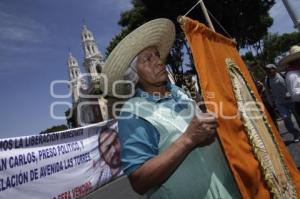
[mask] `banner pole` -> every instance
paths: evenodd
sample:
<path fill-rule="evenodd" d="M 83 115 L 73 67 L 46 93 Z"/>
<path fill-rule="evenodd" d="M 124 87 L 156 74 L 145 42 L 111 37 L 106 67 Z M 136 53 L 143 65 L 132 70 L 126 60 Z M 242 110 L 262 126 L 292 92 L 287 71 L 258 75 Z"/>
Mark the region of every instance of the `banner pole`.
<path fill-rule="evenodd" d="M 299 33 L 300 31 L 300 18 L 296 11 L 295 6 L 294 6 L 287 0 L 282 0 L 283 3 L 285 7 L 288 12 L 288 13 L 294 24 L 294 27 L 298 29 Z"/>
<path fill-rule="evenodd" d="M 215 30 L 211 21 L 208 13 L 204 3 L 203 0 L 199 0 L 199 2 L 201 6 L 203 12 L 206 20 L 210 28 L 215 32 Z"/>

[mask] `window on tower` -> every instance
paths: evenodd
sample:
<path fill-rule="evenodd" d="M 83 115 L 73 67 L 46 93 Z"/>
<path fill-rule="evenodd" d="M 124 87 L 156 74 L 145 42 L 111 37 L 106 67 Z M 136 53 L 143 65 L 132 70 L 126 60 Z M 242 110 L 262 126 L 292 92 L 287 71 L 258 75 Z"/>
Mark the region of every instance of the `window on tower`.
<path fill-rule="evenodd" d="M 102 68 L 100 64 L 97 64 L 96 67 L 97 74 L 98 72 L 99 74 L 102 72 Z"/>

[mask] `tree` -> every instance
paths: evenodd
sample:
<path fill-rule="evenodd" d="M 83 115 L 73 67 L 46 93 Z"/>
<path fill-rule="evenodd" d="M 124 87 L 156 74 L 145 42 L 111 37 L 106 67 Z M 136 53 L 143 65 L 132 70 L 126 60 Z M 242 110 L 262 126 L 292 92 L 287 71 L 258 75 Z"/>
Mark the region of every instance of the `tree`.
<path fill-rule="evenodd" d="M 281 34 L 283 35 L 269 33 L 268 35 L 263 38 L 263 50 L 261 54 L 260 54 L 258 58 L 265 60 L 265 63 L 273 63 L 277 62 L 284 56 L 291 46 L 299 43 L 300 41 L 300 33 L 296 32 L 292 32 L 294 33 L 289 33 Z"/>
<path fill-rule="evenodd" d="M 64 124 L 60 125 L 56 125 L 46 129 L 46 130 L 40 132 L 40 134 L 44 134 L 54 132 L 60 131 L 68 129 L 68 127 Z"/>
<path fill-rule="evenodd" d="M 273 21 L 272 20 L 268 13 L 269 9 L 274 5 L 275 0 L 211 0 L 209 1 L 205 1 L 207 7 L 218 21 L 220 22 L 228 32 L 237 42 L 237 48 L 244 47 L 256 44 L 260 41 L 263 36 L 267 34 L 267 28 L 271 26 Z M 178 16 L 184 14 L 195 4 L 195 0 L 132 0 L 133 8 L 130 10 L 123 12 L 119 21 L 119 25 L 122 26 L 122 31 L 114 37 L 107 48 L 106 55 L 108 55 L 121 39 L 133 30 L 144 23 L 152 19 L 162 17 L 168 18 L 176 24 L 176 31 L 177 33 L 175 43 L 167 62 L 172 67 L 172 72 L 176 75 L 181 75 L 185 72 L 182 65 L 184 53 L 182 51 L 183 47 L 186 47 L 187 56 L 192 56 L 187 46 L 184 36 L 180 27 L 176 21 Z M 202 12 L 198 5 L 188 16 L 201 22 L 205 22 Z M 194 66 L 192 60 L 184 66 L 185 69 L 195 71 Z M 225 35 L 225 31 L 213 21 L 216 31 Z M 179 86 L 185 82 L 176 82 Z"/>
<path fill-rule="evenodd" d="M 262 40 L 258 42 L 261 47 L 262 48 L 258 51 L 256 50 L 252 53 L 251 49 L 243 56 L 242 57 L 247 64 L 249 69 L 253 76 L 255 80 L 260 80 L 260 81 L 264 78 L 265 74 L 264 68 L 267 64 L 272 63 L 278 64 L 276 63 L 278 63 L 280 59 L 284 57 L 291 46 L 294 45 L 299 44 L 300 40 L 300 33 L 296 32 L 291 32 L 293 33 L 285 33 L 281 35 L 277 33 L 270 33 L 262 38 Z"/>
<path fill-rule="evenodd" d="M 69 128 L 73 128 L 77 127 L 76 119 L 75 115 L 77 114 L 76 111 L 76 109 L 72 109 L 68 108 L 65 112 L 65 113 L 67 124 Z"/>
<path fill-rule="evenodd" d="M 260 42 L 260 44 L 262 47 L 260 51 L 248 52 L 243 56 L 243 59 L 247 62 L 251 62 L 251 63 L 263 66 L 270 63 L 278 63 L 278 62 L 281 58 L 285 56 L 290 47 L 293 45 L 299 44 L 300 40 L 300 33 L 296 32 L 291 32 L 293 33 L 285 33 L 281 35 L 277 33 L 269 33 L 268 35 L 264 36 Z"/>
<path fill-rule="evenodd" d="M 271 26 L 273 21 L 268 12 L 275 3 L 275 0 L 211 0 L 205 2 L 208 9 L 214 16 L 225 28 L 232 37 L 236 39 L 238 48 L 256 44 L 263 36 L 267 34 L 267 28 Z M 194 0 L 147 0 L 132 0 L 133 7 L 131 10 L 123 12 L 119 21 L 119 25 L 123 27 L 122 32 L 114 38 L 107 49 L 108 54 L 119 41 L 130 32 L 142 24 L 154 18 L 165 17 L 171 19 L 176 25 L 177 32 L 182 32 L 176 20 L 179 15 L 183 15 L 190 8 L 195 4 Z M 201 22 L 205 22 L 205 20 L 199 5 L 188 16 Z M 219 33 L 226 35 L 222 28 L 213 20 L 214 26 Z"/>

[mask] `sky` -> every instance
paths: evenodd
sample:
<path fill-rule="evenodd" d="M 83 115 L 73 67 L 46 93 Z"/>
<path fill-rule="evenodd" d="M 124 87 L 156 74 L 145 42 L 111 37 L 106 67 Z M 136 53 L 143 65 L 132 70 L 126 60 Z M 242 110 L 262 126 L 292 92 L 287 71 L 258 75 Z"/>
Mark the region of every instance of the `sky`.
<path fill-rule="evenodd" d="M 131 8 L 130 0 L 50 0 L 0 0 L 0 88 L 1 92 L 0 99 L 0 139 L 3 138 L 35 134 L 54 125 L 65 124 L 65 119 L 54 119 L 50 113 L 50 109 L 53 104 L 62 102 L 67 104 L 54 106 L 54 114 L 58 117 L 64 117 L 64 112 L 68 107 L 71 102 L 71 98 L 54 98 L 50 93 L 50 86 L 52 81 L 59 80 L 68 80 L 67 60 L 69 49 L 82 66 L 83 58 L 83 52 L 80 43 L 80 33 L 84 22 L 93 33 L 102 54 L 105 54 L 105 49 L 109 42 L 121 29 L 117 23 L 120 17 L 120 13 Z M 270 11 L 271 16 L 274 17 L 274 23 L 269 31 L 282 33 L 295 31 L 291 20 L 281 1 L 278 1 Z M 69 91 L 68 87 L 64 83 L 54 87 L 54 94 L 67 95 Z M 296 4 L 296 0 L 289 0 L 296 5 L 296 10 L 300 10 L 300 3 Z M 80 71 L 85 71 L 82 67 Z"/>

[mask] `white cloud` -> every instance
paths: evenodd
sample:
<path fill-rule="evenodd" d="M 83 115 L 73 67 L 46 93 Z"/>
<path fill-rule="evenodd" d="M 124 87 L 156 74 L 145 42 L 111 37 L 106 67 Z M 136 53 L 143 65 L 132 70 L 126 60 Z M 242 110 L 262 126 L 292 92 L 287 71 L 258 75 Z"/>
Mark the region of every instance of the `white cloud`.
<path fill-rule="evenodd" d="M 45 26 L 34 20 L 28 17 L 24 16 L 19 16 L 11 14 L 0 10 L 0 64 L 1 62 L 0 71 L 0 79 L 4 77 L 8 76 L 17 71 L 22 72 L 34 66 L 35 63 L 30 60 L 28 60 L 29 56 L 39 53 L 40 54 L 46 51 L 47 53 L 51 50 L 41 47 L 43 42 L 48 38 L 49 32 Z"/>
<path fill-rule="evenodd" d="M 36 43 L 41 41 L 48 33 L 48 32 L 45 26 L 32 19 L 29 18 L 12 15 L 0 10 L 0 41 L 3 42 L 11 41 L 18 42 L 23 42 Z"/>
<path fill-rule="evenodd" d="M 272 7 L 270 11 L 270 15 L 274 18 L 278 18 L 286 15 L 286 11 L 284 6 L 283 5 L 282 1 L 277 1 L 277 3 Z"/>

